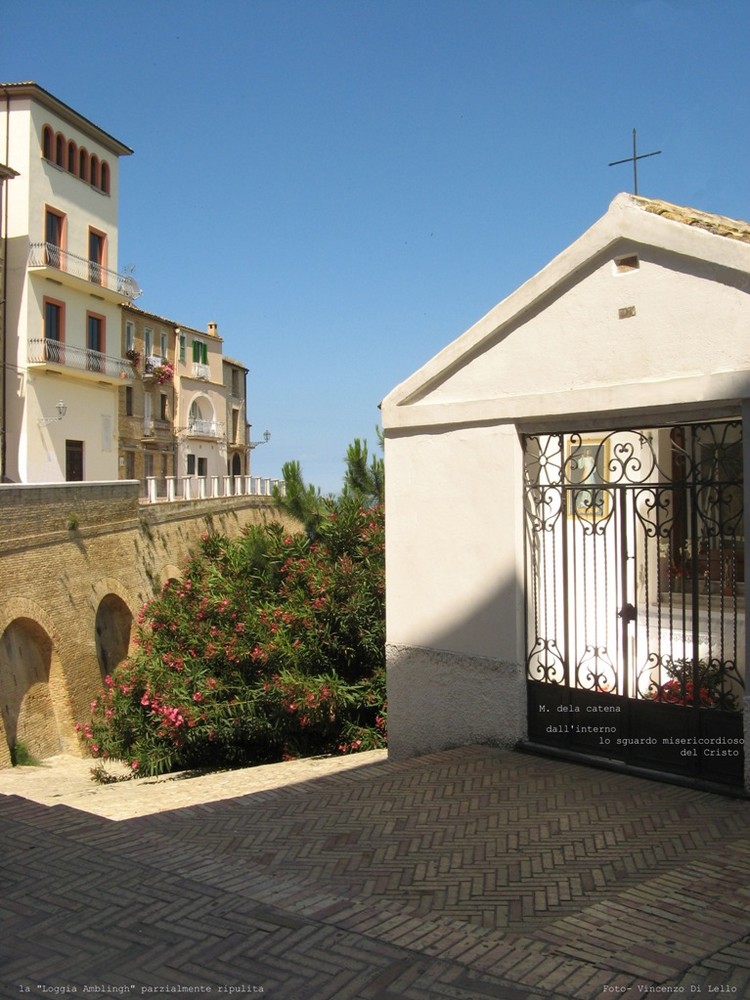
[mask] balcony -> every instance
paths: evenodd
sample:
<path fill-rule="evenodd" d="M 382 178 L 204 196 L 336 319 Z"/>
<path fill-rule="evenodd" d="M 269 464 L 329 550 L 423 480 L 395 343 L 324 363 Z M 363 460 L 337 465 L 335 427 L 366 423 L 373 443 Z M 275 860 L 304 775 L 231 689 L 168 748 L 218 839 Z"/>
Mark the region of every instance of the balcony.
<path fill-rule="evenodd" d="M 188 428 L 188 435 L 196 437 L 221 438 L 223 433 L 223 425 L 216 421 L 197 418 L 189 419 Z"/>
<path fill-rule="evenodd" d="M 48 276 L 64 285 L 92 292 L 92 285 L 97 286 L 97 294 L 118 302 L 124 298 L 131 301 L 141 295 L 141 290 L 133 277 L 112 271 L 95 262 L 68 252 L 52 243 L 35 243 L 30 246 L 27 265 L 29 269 L 44 273 L 49 271 Z"/>
<path fill-rule="evenodd" d="M 99 381 L 118 383 L 122 381 L 133 381 L 134 375 L 132 364 L 126 359 L 106 355 L 100 352 L 70 345 L 60 341 L 45 339 L 31 339 L 28 345 L 28 366 L 48 368 L 52 370 L 63 370 L 70 373 L 75 372 L 85 373 L 85 377 L 94 377 Z"/>
<path fill-rule="evenodd" d="M 210 369 L 209 365 L 196 362 L 192 362 L 192 377 L 199 380 L 208 381 L 210 380 Z"/>

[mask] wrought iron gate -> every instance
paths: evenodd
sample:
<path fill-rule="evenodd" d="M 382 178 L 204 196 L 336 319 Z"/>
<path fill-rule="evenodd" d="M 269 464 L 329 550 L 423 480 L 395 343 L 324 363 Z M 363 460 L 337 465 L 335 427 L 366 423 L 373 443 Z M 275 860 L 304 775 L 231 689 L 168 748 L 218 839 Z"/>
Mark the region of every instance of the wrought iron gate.
<path fill-rule="evenodd" d="M 739 420 L 637 430 L 524 436 L 529 739 L 534 743 L 706 781 L 738 785 L 743 781 L 742 702 L 744 687 L 744 556 L 742 430 Z"/>

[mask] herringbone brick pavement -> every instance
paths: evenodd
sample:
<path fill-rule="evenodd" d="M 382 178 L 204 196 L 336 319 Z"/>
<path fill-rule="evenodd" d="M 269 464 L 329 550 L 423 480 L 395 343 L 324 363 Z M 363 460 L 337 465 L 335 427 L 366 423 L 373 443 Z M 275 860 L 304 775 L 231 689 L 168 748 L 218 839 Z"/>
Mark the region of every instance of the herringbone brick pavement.
<path fill-rule="evenodd" d="M 279 789 L 116 823 L 59 806 L 48 809 L 14 797 L 0 798 L 4 888 L 0 906 L 0 976 L 16 996 L 21 985 L 37 988 L 109 978 L 109 985 L 142 989 L 163 986 L 263 986 L 265 995 L 284 1000 L 421 1000 L 429 998 L 595 998 L 626 991 L 699 992 L 721 987 L 739 997 L 750 997 L 750 803 L 490 748 L 466 748 L 404 762 L 387 762 Z"/>

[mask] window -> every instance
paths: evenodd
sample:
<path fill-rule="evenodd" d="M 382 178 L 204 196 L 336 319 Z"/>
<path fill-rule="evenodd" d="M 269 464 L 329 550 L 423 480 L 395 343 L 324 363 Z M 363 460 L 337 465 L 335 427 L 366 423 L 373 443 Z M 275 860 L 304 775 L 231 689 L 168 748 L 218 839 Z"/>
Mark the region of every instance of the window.
<path fill-rule="evenodd" d="M 44 334 L 45 340 L 60 342 L 64 341 L 64 304 L 57 301 L 46 298 L 44 300 Z"/>
<path fill-rule="evenodd" d="M 161 392 L 160 397 L 160 418 L 163 422 L 168 420 L 168 399 L 167 394 Z"/>
<path fill-rule="evenodd" d="M 231 441 L 234 443 L 238 443 L 239 439 L 239 410 L 236 408 L 232 408 L 232 434 Z"/>
<path fill-rule="evenodd" d="M 66 440 L 65 445 L 65 471 L 66 481 L 71 482 L 76 482 L 83 481 L 84 477 L 84 442 L 75 440 Z"/>
<path fill-rule="evenodd" d="M 207 458 L 203 457 L 198 457 L 198 477 L 207 477 Z"/>
<path fill-rule="evenodd" d="M 149 328 L 144 328 L 144 353 L 147 358 L 153 356 L 153 330 Z"/>
<path fill-rule="evenodd" d="M 125 416 L 133 416 L 133 389 L 130 385 L 125 388 Z M 128 478 L 133 478 L 129 476 Z"/>
<path fill-rule="evenodd" d="M 105 262 L 106 238 L 104 234 L 93 229 L 89 229 L 89 280 L 98 284 L 103 284 L 103 274 Z"/>
<path fill-rule="evenodd" d="M 199 427 L 204 423 L 200 405 L 197 400 L 192 402 L 189 411 L 189 426 L 192 431 Z"/>
<path fill-rule="evenodd" d="M 48 123 L 42 129 L 42 154 L 44 158 L 62 168 L 85 182 L 89 183 L 104 194 L 110 194 L 111 171 L 107 161 L 101 160 L 94 154 L 89 155 L 85 148 L 78 149 L 75 140 L 68 140 L 61 132 L 55 132 Z"/>
<path fill-rule="evenodd" d="M 208 362 L 207 347 L 206 343 L 198 340 L 193 340 L 192 345 L 192 358 L 194 363 L 202 364 L 207 366 Z"/>
<path fill-rule="evenodd" d="M 62 247 L 63 243 L 65 216 L 47 207 L 45 217 L 45 241 L 57 247 Z"/>
<path fill-rule="evenodd" d="M 144 466 L 145 478 L 153 477 L 154 473 L 153 469 L 154 463 L 154 458 L 153 454 L 146 453 L 144 457 Z"/>
<path fill-rule="evenodd" d="M 63 254 L 66 231 L 66 216 L 50 208 L 46 208 L 45 215 L 46 262 L 50 265 L 61 270 L 63 265 Z"/>
<path fill-rule="evenodd" d="M 126 352 L 133 351 L 135 342 L 135 335 L 134 324 L 129 321 L 126 324 Z"/>
<path fill-rule="evenodd" d="M 105 342 L 105 320 L 103 316 L 87 313 L 86 322 L 87 370 L 92 371 L 104 371 L 106 363 L 104 356 Z"/>
<path fill-rule="evenodd" d="M 195 475 L 196 467 L 196 455 L 188 453 L 187 456 L 187 474 L 191 476 Z"/>
<path fill-rule="evenodd" d="M 160 353 L 162 358 L 166 358 L 168 353 L 167 344 L 167 335 L 165 332 L 161 332 L 160 337 Z"/>
<path fill-rule="evenodd" d="M 183 334 L 179 334 L 179 362 L 185 362 L 186 358 L 186 336 Z"/>

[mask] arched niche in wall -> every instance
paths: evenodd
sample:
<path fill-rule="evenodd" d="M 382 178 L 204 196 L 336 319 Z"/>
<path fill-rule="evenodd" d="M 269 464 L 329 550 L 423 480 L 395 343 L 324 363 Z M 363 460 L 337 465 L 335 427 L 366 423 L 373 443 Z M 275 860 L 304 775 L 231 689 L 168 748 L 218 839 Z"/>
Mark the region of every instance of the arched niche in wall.
<path fill-rule="evenodd" d="M 0 638 L 0 710 L 7 743 L 12 753 L 20 743 L 35 757 L 44 758 L 60 753 L 63 748 L 58 722 L 58 713 L 64 717 L 68 714 L 64 705 L 54 703 L 66 697 L 64 688 L 59 682 L 61 671 L 54 645 L 47 631 L 34 619 L 19 617 L 9 623 Z M 50 684 L 51 675 L 58 679 L 58 683 Z"/>
<path fill-rule="evenodd" d="M 122 598 L 116 594 L 110 593 L 103 597 L 96 610 L 95 629 L 96 652 L 102 678 L 111 673 L 121 661 L 127 658 L 130 646 L 133 617 L 131 610 Z"/>

